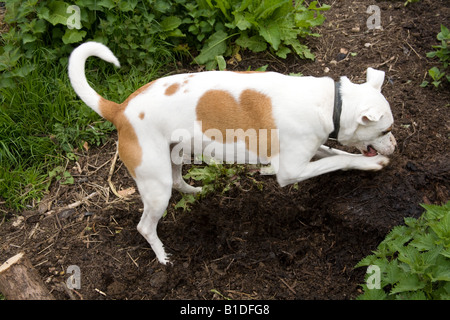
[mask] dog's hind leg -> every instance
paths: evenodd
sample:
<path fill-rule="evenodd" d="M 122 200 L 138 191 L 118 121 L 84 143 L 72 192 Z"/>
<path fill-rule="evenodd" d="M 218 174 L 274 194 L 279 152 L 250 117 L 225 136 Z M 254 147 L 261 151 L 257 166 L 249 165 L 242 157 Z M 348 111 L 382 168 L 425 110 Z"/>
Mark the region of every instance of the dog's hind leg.
<path fill-rule="evenodd" d="M 146 166 L 137 171 L 136 182 L 140 192 L 144 207 L 144 211 L 137 227 L 139 232 L 148 242 L 155 253 L 159 261 L 163 264 L 167 264 L 169 260 L 162 243 L 157 234 L 157 226 L 160 219 L 163 215 L 168 205 L 171 196 L 172 188 L 172 179 L 170 157 L 167 151 L 167 156 L 164 155 L 164 151 L 150 159 L 144 159 Z"/>
<path fill-rule="evenodd" d="M 139 190 L 141 194 L 144 206 L 144 211 L 137 227 L 137 229 L 142 236 L 146 239 L 155 253 L 160 263 L 165 264 L 169 262 L 168 256 L 165 251 L 162 243 L 157 234 L 157 226 L 160 219 L 166 210 L 171 194 L 171 183 L 162 183 L 159 181 L 151 180 L 138 183 Z"/>

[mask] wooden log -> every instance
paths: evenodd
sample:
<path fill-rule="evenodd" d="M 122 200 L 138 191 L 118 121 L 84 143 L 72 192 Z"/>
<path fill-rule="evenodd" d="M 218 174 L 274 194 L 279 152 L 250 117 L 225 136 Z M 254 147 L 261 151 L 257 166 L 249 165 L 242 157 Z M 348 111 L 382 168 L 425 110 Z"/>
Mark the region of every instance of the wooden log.
<path fill-rule="evenodd" d="M 54 298 L 45 286 L 38 273 L 32 265 L 30 261 L 25 257 L 24 253 L 19 253 L 6 261 L 3 265 L 0 266 L 0 292 L 9 300 L 56 300 Z"/>

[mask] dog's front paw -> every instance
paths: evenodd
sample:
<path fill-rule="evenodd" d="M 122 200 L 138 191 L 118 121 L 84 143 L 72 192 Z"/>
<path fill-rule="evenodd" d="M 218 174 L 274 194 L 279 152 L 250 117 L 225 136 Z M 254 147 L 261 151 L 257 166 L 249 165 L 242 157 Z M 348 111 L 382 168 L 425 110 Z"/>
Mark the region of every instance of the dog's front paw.
<path fill-rule="evenodd" d="M 390 161 L 388 157 L 381 155 L 378 156 L 381 157 L 379 162 L 378 162 L 382 167 L 386 167 L 389 163 Z"/>
<path fill-rule="evenodd" d="M 389 163 L 389 158 L 385 156 L 381 155 L 377 155 L 373 157 L 364 157 L 364 159 L 368 159 L 368 165 L 366 169 L 365 170 L 373 171 L 377 171 L 382 169 L 388 165 Z"/>
<path fill-rule="evenodd" d="M 353 169 L 369 171 L 377 171 L 382 169 L 389 164 L 389 158 L 380 154 L 373 157 L 369 157 L 361 156 L 357 158 L 353 158 L 352 160 L 352 164 L 349 169 Z"/>

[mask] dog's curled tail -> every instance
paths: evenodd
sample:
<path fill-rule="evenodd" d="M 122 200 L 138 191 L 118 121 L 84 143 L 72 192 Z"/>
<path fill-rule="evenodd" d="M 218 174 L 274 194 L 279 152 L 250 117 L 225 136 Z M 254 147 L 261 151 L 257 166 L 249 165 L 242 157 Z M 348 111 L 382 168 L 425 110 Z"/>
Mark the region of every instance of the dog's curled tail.
<path fill-rule="evenodd" d="M 100 43 L 94 42 L 87 42 L 74 49 L 69 58 L 68 71 L 70 82 L 76 93 L 84 102 L 101 116 L 108 119 L 101 111 L 99 105 L 102 98 L 88 83 L 85 74 L 85 63 L 88 57 L 95 56 L 113 64 L 118 67 L 120 67 L 120 63 L 108 47 Z"/>

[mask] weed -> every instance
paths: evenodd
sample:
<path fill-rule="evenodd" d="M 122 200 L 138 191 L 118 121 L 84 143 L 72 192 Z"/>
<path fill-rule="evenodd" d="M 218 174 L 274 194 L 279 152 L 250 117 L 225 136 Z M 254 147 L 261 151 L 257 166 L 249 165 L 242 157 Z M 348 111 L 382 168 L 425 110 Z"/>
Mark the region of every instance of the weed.
<path fill-rule="evenodd" d="M 380 244 L 374 253 L 361 260 L 355 267 L 372 266 L 377 266 L 381 272 L 379 288 L 369 289 L 366 284 L 362 285 L 364 292 L 358 299 L 405 300 L 417 299 L 450 300 L 450 201 L 441 206 L 433 205 L 421 205 L 426 210 L 419 219 L 405 218 L 405 225 L 395 227 Z"/>
<path fill-rule="evenodd" d="M 432 84 L 437 88 L 445 79 L 450 83 L 450 75 L 445 73 L 448 67 L 450 62 L 450 46 L 449 48 L 450 40 L 450 32 L 448 28 L 441 24 L 441 32 L 437 35 L 437 39 L 442 43 L 439 45 L 433 46 L 434 49 L 438 49 L 436 51 L 432 51 L 427 53 L 427 58 L 438 58 L 442 65 L 442 70 L 436 67 L 429 69 L 428 73 L 432 80 Z M 426 87 L 429 83 L 428 81 L 423 81 L 421 85 L 422 87 Z"/>
<path fill-rule="evenodd" d="M 183 176 L 185 180 L 191 179 L 202 183 L 202 192 L 196 195 L 190 194 L 184 194 L 179 202 L 175 205 L 175 209 L 181 208 L 184 211 L 190 211 L 192 205 L 199 199 L 213 193 L 217 193 L 224 194 L 234 187 L 240 187 L 240 181 L 243 175 L 250 179 L 259 191 L 263 189 L 263 184 L 252 177 L 253 174 L 259 170 L 255 169 L 249 169 L 249 167 L 245 165 L 227 164 L 219 164 L 214 161 L 210 161 L 208 165 L 200 166 L 193 166 L 189 169 L 187 174 Z"/>
<path fill-rule="evenodd" d="M 74 179 L 70 173 L 70 172 L 66 170 L 61 166 L 57 166 L 49 172 L 49 179 L 50 177 L 49 185 L 50 183 L 53 178 L 60 182 L 61 185 L 69 184 L 73 184 L 74 183 Z"/>
<path fill-rule="evenodd" d="M 187 174 L 183 176 L 184 178 L 202 182 L 202 192 L 196 195 L 188 194 L 184 194 L 182 198 L 175 206 L 176 209 L 181 208 L 185 211 L 190 211 L 190 205 L 194 203 L 198 198 L 202 198 L 211 193 L 216 192 L 223 194 L 230 190 L 234 184 L 236 186 L 240 178 L 240 174 L 246 169 L 241 165 L 226 165 L 217 163 L 211 160 L 207 166 L 193 166 L 189 169 Z"/>

